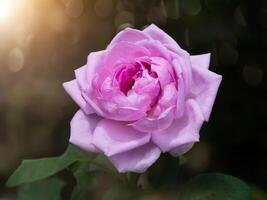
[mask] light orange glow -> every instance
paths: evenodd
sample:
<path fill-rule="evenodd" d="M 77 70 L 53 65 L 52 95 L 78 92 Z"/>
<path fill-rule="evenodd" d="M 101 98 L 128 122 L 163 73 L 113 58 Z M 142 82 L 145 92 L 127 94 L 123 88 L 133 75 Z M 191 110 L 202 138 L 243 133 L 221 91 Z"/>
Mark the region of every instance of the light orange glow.
<path fill-rule="evenodd" d="M 11 11 L 11 7 L 13 6 L 14 2 L 14 0 L 0 0 L 0 20 L 6 19 L 9 15 L 10 17 Z"/>

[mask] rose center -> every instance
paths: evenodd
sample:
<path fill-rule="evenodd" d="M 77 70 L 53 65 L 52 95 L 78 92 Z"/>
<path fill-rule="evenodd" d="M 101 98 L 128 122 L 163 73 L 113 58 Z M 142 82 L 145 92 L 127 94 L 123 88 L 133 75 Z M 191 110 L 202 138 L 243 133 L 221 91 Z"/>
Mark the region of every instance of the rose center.
<path fill-rule="evenodd" d="M 136 79 L 143 77 L 143 72 L 146 71 L 147 71 L 149 75 L 153 78 L 157 78 L 158 77 L 156 72 L 152 71 L 151 70 L 151 64 L 147 62 L 141 61 L 140 62 L 136 62 L 133 64 L 128 64 L 124 65 L 116 70 L 115 75 L 116 82 L 117 82 L 121 91 L 126 95 L 127 95 L 128 91 L 132 89 L 132 88 L 135 83 Z"/>

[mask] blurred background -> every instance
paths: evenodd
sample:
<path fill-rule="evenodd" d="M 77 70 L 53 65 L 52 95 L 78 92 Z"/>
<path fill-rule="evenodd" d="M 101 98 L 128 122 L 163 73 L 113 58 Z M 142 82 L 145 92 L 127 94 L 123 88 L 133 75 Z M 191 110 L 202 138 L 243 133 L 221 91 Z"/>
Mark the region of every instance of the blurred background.
<path fill-rule="evenodd" d="M 188 162 L 183 169 L 186 174 L 197 174 L 205 172 L 221 172 L 236 176 L 244 180 L 262 194 L 267 188 L 267 81 L 267 1 L 252 0 L 120 0 L 0 0 L 0 197 L 12 197 L 15 191 L 4 187 L 5 181 L 23 159 L 60 155 L 65 149 L 68 144 L 69 132 L 69 122 L 78 107 L 64 91 L 62 87 L 63 82 L 73 79 L 73 70 L 86 63 L 87 56 L 90 52 L 104 49 L 117 32 L 127 27 L 142 29 L 153 22 L 160 27 L 170 35 L 185 49 L 191 54 L 212 53 L 211 70 L 223 76 L 223 81 L 219 91 L 209 123 L 205 124 L 201 130 L 201 141 L 186 155 Z"/>

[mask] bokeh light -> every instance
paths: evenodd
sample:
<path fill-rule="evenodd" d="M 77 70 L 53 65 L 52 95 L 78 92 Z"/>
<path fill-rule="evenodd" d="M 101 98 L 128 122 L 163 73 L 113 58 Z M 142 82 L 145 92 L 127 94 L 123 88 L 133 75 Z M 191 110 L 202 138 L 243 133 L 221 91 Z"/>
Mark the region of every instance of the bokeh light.
<path fill-rule="evenodd" d="M 115 17 L 115 23 L 116 27 L 118 27 L 123 24 L 127 23 L 132 24 L 134 24 L 135 20 L 135 18 L 133 14 L 134 13 L 132 13 L 129 11 L 120 11 L 122 12 L 118 12 L 118 13 Z"/>
<path fill-rule="evenodd" d="M 243 74 L 243 78 L 246 83 L 250 85 L 255 86 L 261 83 L 263 76 L 262 70 L 258 67 L 256 66 L 252 66 L 246 65 L 243 69 L 242 76 Z"/>
<path fill-rule="evenodd" d="M 154 6 L 150 8 L 147 15 L 147 20 L 149 23 L 164 24 L 166 22 L 166 18 L 167 16 L 165 11 L 162 7 L 156 6 Z"/>
<path fill-rule="evenodd" d="M 201 142 L 195 146 L 193 150 L 186 155 L 188 163 L 184 168 L 187 173 L 197 173 L 201 171 L 215 171 L 228 172 L 256 185 L 267 187 L 267 166 L 263 163 L 267 150 L 267 131 L 265 125 L 267 109 L 266 59 L 267 39 L 267 1 L 260 3 L 249 1 L 211 0 L 52 0 L 0 0 L 0 161 L 0 192 L 8 192 L 4 186 L 4 181 L 13 169 L 18 165 L 22 158 L 27 158 L 59 155 L 65 148 L 68 142 L 69 134 L 69 122 L 77 107 L 64 91 L 62 87 L 62 83 L 73 78 L 73 70 L 85 64 L 89 53 L 105 49 L 116 33 L 128 27 L 142 29 L 153 23 L 161 28 L 176 40 L 181 47 L 187 50 L 190 54 L 211 53 L 211 70 L 224 76 L 208 125 L 201 130 Z M 0 199 L 5 196 L 9 199 L 16 199 L 0 193 Z"/>
<path fill-rule="evenodd" d="M 94 6 L 94 9 L 97 15 L 101 17 L 107 17 L 111 15 L 113 10 L 114 4 L 113 0 L 97 0 Z"/>
<path fill-rule="evenodd" d="M 186 15 L 193 16 L 197 15 L 201 10 L 202 7 L 200 1 L 198 0 L 185 0 L 187 1 L 183 1 L 182 6 L 183 11 Z"/>
<path fill-rule="evenodd" d="M 118 28 L 117 30 L 118 32 L 124 30 L 126 28 L 134 28 L 134 26 L 132 24 L 128 23 L 123 23 L 125 24 L 121 24 Z"/>
<path fill-rule="evenodd" d="M 76 18 L 80 17 L 82 14 L 84 9 L 84 5 L 83 0 L 68 0 L 65 5 L 65 9 L 66 13 L 69 17 Z"/>
<path fill-rule="evenodd" d="M 25 60 L 23 52 L 18 48 L 15 48 L 11 50 L 8 57 L 8 69 L 12 72 L 17 72 L 21 70 L 23 68 L 24 64 L 24 60 Z"/>
<path fill-rule="evenodd" d="M 11 11 L 11 7 L 13 2 L 12 0 L 0 0 L 0 20 L 2 20 L 6 18 L 10 15 Z"/>

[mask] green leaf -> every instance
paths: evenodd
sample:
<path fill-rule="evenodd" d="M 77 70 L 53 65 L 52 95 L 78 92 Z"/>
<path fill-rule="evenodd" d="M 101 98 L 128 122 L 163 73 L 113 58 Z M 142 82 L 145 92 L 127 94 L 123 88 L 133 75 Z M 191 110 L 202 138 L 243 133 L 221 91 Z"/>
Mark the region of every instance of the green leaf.
<path fill-rule="evenodd" d="M 156 162 L 148 171 L 148 178 L 150 185 L 154 188 L 164 188 L 168 187 L 169 188 L 175 186 L 176 181 L 177 183 L 180 168 L 185 162 L 184 158 L 182 159 L 175 157 L 170 156 L 172 155 L 166 154 L 162 154 L 160 158 Z"/>
<path fill-rule="evenodd" d="M 47 180 L 40 181 L 33 183 L 29 183 L 24 185 L 20 187 L 18 191 L 18 195 L 17 199 L 20 200 L 60 200 L 61 198 L 61 191 L 64 185 L 64 184 L 61 180 L 55 179 L 49 179 Z"/>
<path fill-rule="evenodd" d="M 71 199 L 74 200 L 87 200 L 88 198 L 89 185 L 92 178 L 88 176 L 89 166 L 89 162 L 85 162 L 81 163 L 78 163 L 78 167 L 77 168 L 73 170 L 73 174 L 75 177 L 77 183 L 73 191 Z"/>
<path fill-rule="evenodd" d="M 17 186 L 24 183 L 27 183 L 43 179 L 52 175 L 62 170 L 78 160 L 90 160 L 94 158 L 94 155 L 88 153 L 83 151 L 76 147 L 70 144 L 64 154 L 58 157 L 46 158 L 30 160 L 24 160 L 22 163 L 11 176 L 8 180 L 6 184 L 8 187 L 12 187 Z"/>
<path fill-rule="evenodd" d="M 246 184 L 237 178 L 227 175 L 212 173 L 210 174 L 206 174 L 195 177 L 185 184 L 179 194 L 178 197 L 179 200 L 251 200 L 251 191 L 247 184 Z"/>
<path fill-rule="evenodd" d="M 107 158 L 107 157 L 102 155 L 98 155 L 91 163 L 91 165 L 90 167 L 92 171 L 103 171 L 111 174 L 118 179 L 124 182 L 128 180 L 124 179 L 127 178 L 122 174 L 120 174 L 117 170 L 111 163 Z"/>
<path fill-rule="evenodd" d="M 117 173 L 117 171 L 107 158 L 107 157 L 102 155 L 98 155 L 92 162 L 92 168 L 96 170 L 103 170 L 107 172 L 113 173 Z"/>

